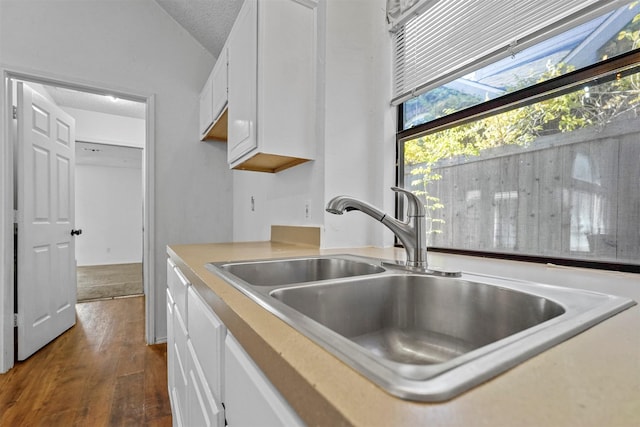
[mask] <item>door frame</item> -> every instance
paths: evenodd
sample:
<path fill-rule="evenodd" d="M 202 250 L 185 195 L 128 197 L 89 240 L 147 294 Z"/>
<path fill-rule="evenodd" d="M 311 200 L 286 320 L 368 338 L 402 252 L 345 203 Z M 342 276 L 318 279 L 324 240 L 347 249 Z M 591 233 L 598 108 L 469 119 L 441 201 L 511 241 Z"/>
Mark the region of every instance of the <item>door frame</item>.
<path fill-rule="evenodd" d="M 146 129 L 143 164 L 143 282 L 145 297 L 145 336 L 147 344 L 154 344 L 158 340 L 155 336 L 155 290 L 154 281 L 155 223 L 155 164 L 155 94 L 143 93 L 134 90 L 88 81 L 80 81 L 30 70 L 22 70 L 18 67 L 1 66 L 2 84 L 0 84 L 0 99 L 4 100 L 0 106 L 0 374 L 9 370 L 14 364 L 14 275 L 14 215 L 13 211 L 14 199 L 14 160 L 12 106 L 14 96 L 11 81 L 15 79 L 20 80 L 81 91 L 116 96 L 120 98 L 146 103 L 145 127 Z"/>

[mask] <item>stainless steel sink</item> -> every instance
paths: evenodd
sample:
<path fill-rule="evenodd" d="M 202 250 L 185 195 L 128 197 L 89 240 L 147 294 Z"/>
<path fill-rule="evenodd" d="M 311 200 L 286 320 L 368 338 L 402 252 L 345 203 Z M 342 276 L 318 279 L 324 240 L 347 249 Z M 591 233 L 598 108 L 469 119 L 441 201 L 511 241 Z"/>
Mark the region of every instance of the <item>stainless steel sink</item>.
<path fill-rule="evenodd" d="M 340 256 L 307 258 L 308 264 L 300 258 L 265 262 L 211 263 L 206 268 L 225 279 L 232 285 L 390 393 L 403 398 L 422 401 L 440 401 L 449 399 L 635 304 L 631 299 L 591 292 L 464 272 L 460 278 L 437 277 L 412 273 L 371 258 L 344 255 Z M 303 284 L 291 279 L 275 279 L 277 275 L 287 276 L 285 266 L 296 265 L 295 270 L 326 264 L 320 259 L 330 259 L 334 276 L 328 277 L 315 273 L 297 275 L 309 280 Z M 241 276 L 249 267 L 238 270 L 232 266 L 256 266 L 258 272 Z M 281 272 L 261 281 L 263 268 Z M 363 268 L 367 275 L 356 275 Z M 334 260 L 349 261 L 343 264 Z"/>
<path fill-rule="evenodd" d="M 467 281 L 416 275 L 386 275 L 359 281 L 279 289 L 270 293 L 273 297 L 322 325 L 362 346 L 378 356 L 395 362 L 419 365 L 428 365 L 442 363 L 476 349 L 537 325 L 565 313 L 564 308 L 559 304 L 546 298 L 505 288 Z"/>
<path fill-rule="evenodd" d="M 313 257 L 305 258 L 271 260 L 219 264 L 218 267 L 254 286 L 268 286 L 283 285 L 341 278 L 379 273 L 385 271 L 382 267 L 363 260 L 355 260 L 348 257 Z"/>

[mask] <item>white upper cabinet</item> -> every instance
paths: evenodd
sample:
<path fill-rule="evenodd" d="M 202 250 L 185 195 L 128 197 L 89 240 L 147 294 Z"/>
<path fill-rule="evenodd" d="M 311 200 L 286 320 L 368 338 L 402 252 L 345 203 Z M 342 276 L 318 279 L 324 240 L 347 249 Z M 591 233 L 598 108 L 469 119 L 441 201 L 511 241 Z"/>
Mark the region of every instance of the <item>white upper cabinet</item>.
<path fill-rule="evenodd" d="M 211 74 L 212 86 L 212 114 L 214 118 L 214 124 L 219 119 L 227 107 L 228 95 L 228 65 L 227 50 L 226 45 L 221 52 Z"/>
<path fill-rule="evenodd" d="M 312 0 L 246 0 L 233 27 L 227 42 L 228 50 L 228 161 L 232 169 L 277 172 L 315 158 L 316 86 L 317 3 Z"/>
<path fill-rule="evenodd" d="M 200 94 L 200 126 L 199 128 L 201 140 L 210 139 L 225 141 L 227 140 L 227 109 L 226 111 L 228 96 L 228 65 L 227 50 L 226 45 L 221 52 L 219 57 L 208 79 Z"/>
<path fill-rule="evenodd" d="M 205 139 L 206 134 L 213 123 L 212 100 L 212 73 L 208 78 L 200 94 L 199 101 L 199 130 L 201 139 Z"/>
<path fill-rule="evenodd" d="M 256 74 L 257 68 L 257 0 L 246 0 L 239 13 L 228 39 L 229 75 L 229 107 L 230 105 L 228 128 L 228 162 L 232 163 L 248 152 L 253 150 L 257 147 L 256 130 L 257 80 Z"/>

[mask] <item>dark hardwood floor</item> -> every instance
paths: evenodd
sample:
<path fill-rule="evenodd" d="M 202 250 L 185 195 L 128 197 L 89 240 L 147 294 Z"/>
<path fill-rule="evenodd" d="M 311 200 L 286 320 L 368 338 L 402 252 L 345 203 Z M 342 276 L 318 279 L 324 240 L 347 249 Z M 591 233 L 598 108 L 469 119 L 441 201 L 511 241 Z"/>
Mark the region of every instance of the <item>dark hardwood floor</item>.
<path fill-rule="evenodd" d="M 76 325 L 25 361 L 17 363 L 15 367 L 7 373 L 0 376 L 0 426 L 171 426 L 171 412 L 167 389 L 166 344 L 147 346 L 144 339 L 144 296 L 119 299 L 81 303 L 76 306 L 77 320 Z"/>

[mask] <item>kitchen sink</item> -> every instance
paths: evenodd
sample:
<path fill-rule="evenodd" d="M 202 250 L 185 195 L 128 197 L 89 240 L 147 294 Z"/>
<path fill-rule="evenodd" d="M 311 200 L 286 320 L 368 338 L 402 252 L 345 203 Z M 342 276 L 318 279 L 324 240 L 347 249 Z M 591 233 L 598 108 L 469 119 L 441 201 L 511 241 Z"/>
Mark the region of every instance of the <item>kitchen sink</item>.
<path fill-rule="evenodd" d="M 477 385 L 635 304 L 634 300 L 600 293 L 464 272 L 460 277 L 442 277 L 415 273 L 373 258 L 341 255 L 337 256 L 206 264 L 209 270 L 225 279 L 233 286 L 388 392 L 401 398 L 420 401 L 441 401 L 449 399 Z M 328 275 L 317 271 L 332 271 Z"/>
<path fill-rule="evenodd" d="M 416 275 L 387 275 L 360 281 L 288 288 L 272 291 L 271 296 L 320 324 L 362 346 L 381 358 L 397 362 L 418 365 L 428 365 L 442 363 L 561 315 L 566 311 L 560 304 L 546 298 L 505 288 L 467 281 Z"/>
<path fill-rule="evenodd" d="M 256 261 L 251 262 L 229 263 L 219 264 L 220 268 L 254 286 L 268 286 L 283 285 L 333 279 L 379 273 L 385 271 L 382 267 L 363 260 L 356 260 L 346 257 L 313 257 L 305 258 Z"/>

